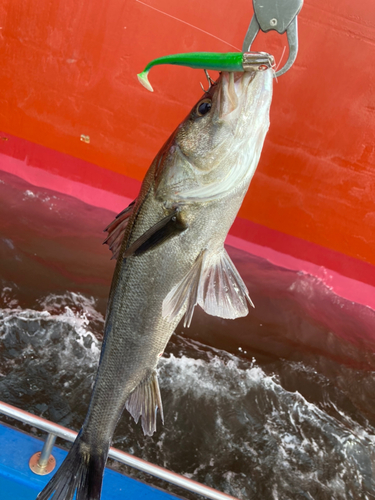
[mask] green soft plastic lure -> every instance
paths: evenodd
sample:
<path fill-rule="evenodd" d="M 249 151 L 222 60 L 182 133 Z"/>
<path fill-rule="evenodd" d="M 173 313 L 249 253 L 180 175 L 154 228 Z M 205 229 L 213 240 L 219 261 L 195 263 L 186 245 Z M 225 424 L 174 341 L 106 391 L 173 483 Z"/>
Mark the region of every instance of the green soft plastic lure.
<path fill-rule="evenodd" d="M 152 92 L 153 89 L 148 79 L 148 73 L 153 66 L 164 64 L 170 64 L 190 67 L 197 69 L 224 71 L 233 72 L 233 71 L 240 72 L 252 70 L 261 71 L 271 68 L 274 64 L 274 57 L 264 52 L 248 52 L 242 53 L 238 52 L 223 53 L 201 52 L 192 52 L 179 54 L 169 55 L 155 59 L 148 64 L 142 73 L 137 75 L 140 82 L 145 88 Z"/>

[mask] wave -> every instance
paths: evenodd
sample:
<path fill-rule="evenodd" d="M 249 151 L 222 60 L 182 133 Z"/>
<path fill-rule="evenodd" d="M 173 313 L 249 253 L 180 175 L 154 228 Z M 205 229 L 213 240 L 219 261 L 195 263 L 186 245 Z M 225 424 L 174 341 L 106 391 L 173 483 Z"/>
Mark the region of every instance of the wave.
<path fill-rule="evenodd" d="M 168 401 L 166 412 L 167 427 L 172 428 L 173 438 L 164 431 L 160 447 L 175 450 L 177 443 L 181 443 L 178 461 L 175 452 L 165 465 L 173 467 L 173 461 L 187 462 L 188 455 L 195 455 L 198 460 L 183 471 L 184 474 L 241 498 L 283 499 L 290 498 L 338 499 L 361 498 L 370 498 L 374 488 L 373 469 L 375 462 L 375 431 L 371 426 L 363 427 L 338 408 L 341 419 L 331 416 L 297 392 L 290 392 L 283 387 L 275 374 L 269 375 L 254 362 L 248 362 L 225 354 L 224 358 L 216 354 L 209 360 L 195 359 L 185 356 L 178 358 L 173 355 L 161 360 L 160 373 L 162 387 L 167 387 Z M 175 430 L 175 426 L 185 430 L 185 437 Z M 297 368 L 290 365 L 289 370 Z"/>
<path fill-rule="evenodd" d="M 0 398 L 7 402 L 64 425 L 79 428 L 88 403 L 93 379 L 96 371 L 101 345 L 98 334 L 94 333 L 93 326 L 103 325 L 104 321 L 100 313 L 95 310 L 95 300 L 82 295 L 69 292 L 61 295 L 52 294 L 40 300 L 41 310 L 14 308 L 0 309 L 0 336 L 1 342 L 0 353 L 1 357 L 0 372 Z"/>
<path fill-rule="evenodd" d="M 125 411 L 116 432 L 113 445 L 242 499 L 308 499 L 323 500 L 370 499 L 374 488 L 375 448 L 375 428 L 348 396 L 360 392 L 362 387 L 375 388 L 374 372 L 364 374 L 346 367 L 337 368 L 336 373 L 350 388 L 350 394 L 324 374 L 321 366 L 281 360 L 277 363 L 263 365 L 254 359 L 250 360 L 239 350 L 238 355 L 209 347 L 180 335 L 173 335 L 166 352 L 159 362 L 158 371 L 165 413 L 165 425 L 158 424 L 158 432 L 152 437 L 146 437 Z M 23 309 L 16 305 L 13 292 L 8 289 L 9 305 L 0 310 L 0 399 L 72 428 L 79 429 L 86 413 L 99 357 L 104 319 L 98 310 L 95 299 L 77 293 L 51 294 L 39 300 L 36 309 Z"/>

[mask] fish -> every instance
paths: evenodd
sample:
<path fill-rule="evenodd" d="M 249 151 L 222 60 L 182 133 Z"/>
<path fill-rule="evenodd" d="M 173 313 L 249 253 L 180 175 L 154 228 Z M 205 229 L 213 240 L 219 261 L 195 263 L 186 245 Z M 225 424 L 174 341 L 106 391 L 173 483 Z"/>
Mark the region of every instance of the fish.
<path fill-rule="evenodd" d="M 114 430 L 125 408 L 130 412 L 136 422 L 140 421 L 145 435 L 152 435 L 156 430 L 158 410 L 163 423 L 163 409 L 157 374 L 157 365 L 175 328 L 183 320 L 185 327 L 190 326 L 195 307 L 199 306 L 210 315 L 233 319 L 246 315 L 253 304 L 245 285 L 224 247 L 225 239 L 241 205 L 257 166 L 270 121 L 269 114 L 272 97 L 273 69 L 264 71 L 222 72 L 168 139 L 154 159 L 142 183 L 138 197 L 107 228 L 107 243 L 117 261 L 110 290 L 99 365 L 87 414 L 77 437 L 64 462 L 36 499 L 72 500 L 76 492 L 76 500 L 100 500 L 103 474 Z"/>

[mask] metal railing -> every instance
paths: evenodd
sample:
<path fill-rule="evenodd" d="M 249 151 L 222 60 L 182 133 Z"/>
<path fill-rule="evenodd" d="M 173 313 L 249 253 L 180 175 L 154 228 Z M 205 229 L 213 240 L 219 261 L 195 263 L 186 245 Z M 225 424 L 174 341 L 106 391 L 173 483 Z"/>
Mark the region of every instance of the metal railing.
<path fill-rule="evenodd" d="M 178 486 L 184 489 L 198 494 L 212 500 L 238 500 L 238 499 L 180 475 L 158 466 L 152 464 L 127 453 L 111 447 L 109 451 L 109 457 L 134 468 Z M 48 433 L 47 439 L 52 442 L 50 435 L 57 436 L 71 442 L 75 440 L 77 433 L 64 427 L 0 401 L 0 413 L 35 427 Z"/>

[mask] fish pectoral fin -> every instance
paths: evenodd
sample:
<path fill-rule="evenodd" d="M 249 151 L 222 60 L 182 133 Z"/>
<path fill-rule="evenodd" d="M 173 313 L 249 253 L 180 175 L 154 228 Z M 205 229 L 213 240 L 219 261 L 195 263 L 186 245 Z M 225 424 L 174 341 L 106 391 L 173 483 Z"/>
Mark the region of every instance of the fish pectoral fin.
<path fill-rule="evenodd" d="M 206 260 L 202 273 L 201 285 L 199 291 L 198 303 L 204 310 L 208 314 L 228 319 L 234 319 L 238 317 L 242 317 L 248 315 L 248 303 L 253 307 L 255 306 L 250 298 L 248 290 L 245 284 L 225 249 L 223 247 L 222 251 L 216 254 L 209 254 Z"/>
<path fill-rule="evenodd" d="M 207 250 L 202 251 L 191 269 L 180 282 L 176 284 L 163 301 L 162 315 L 171 321 L 178 316 L 181 311 L 186 307 L 184 326 L 189 328 L 195 307 L 198 303 L 205 312 L 211 315 L 231 319 L 248 315 L 248 303 L 254 307 L 249 295 L 247 288 L 224 247 L 220 252 L 211 253 Z"/>
<path fill-rule="evenodd" d="M 156 247 L 170 238 L 175 236 L 186 230 L 188 226 L 183 220 L 180 210 L 176 208 L 172 213 L 154 225 L 135 241 L 131 244 L 124 254 L 124 258 L 134 255 L 138 256 Z"/>
<path fill-rule="evenodd" d="M 117 259 L 119 254 L 122 242 L 129 219 L 132 214 L 136 199 L 129 206 L 116 216 L 116 217 L 107 227 L 104 231 L 108 231 L 108 235 L 102 244 L 108 244 L 109 248 L 112 252 L 112 259 Z"/>
<path fill-rule="evenodd" d="M 150 378 L 147 379 L 136 387 L 127 400 L 125 406 L 137 424 L 140 417 L 143 431 L 145 435 L 151 435 L 156 431 L 157 409 L 158 407 L 159 409 L 162 421 L 164 424 L 164 419 L 162 403 L 158 381 L 156 372 L 154 371 Z"/>
<path fill-rule="evenodd" d="M 201 280 L 203 264 L 207 251 L 204 249 L 198 257 L 190 270 L 179 283 L 176 284 L 168 294 L 163 301 L 162 308 L 162 313 L 165 318 L 171 321 L 177 317 L 184 308 L 186 308 L 184 320 L 184 326 L 189 328 L 195 307 L 198 302 L 198 296 Z"/>

